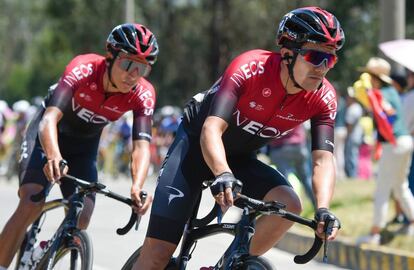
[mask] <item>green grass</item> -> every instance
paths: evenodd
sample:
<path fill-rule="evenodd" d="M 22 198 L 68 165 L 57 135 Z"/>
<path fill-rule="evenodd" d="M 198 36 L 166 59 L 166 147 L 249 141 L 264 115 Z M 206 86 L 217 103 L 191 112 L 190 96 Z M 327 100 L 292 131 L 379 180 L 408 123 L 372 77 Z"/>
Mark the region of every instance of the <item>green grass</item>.
<path fill-rule="evenodd" d="M 373 196 L 375 188 L 375 181 L 353 180 L 344 180 L 337 182 L 334 195 L 330 209 L 338 216 L 342 223 L 342 228 L 340 232 L 339 238 L 345 238 L 354 241 L 360 236 L 368 234 L 372 225 L 373 215 Z M 414 238 L 407 236 L 401 232 L 404 228 L 400 225 L 390 225 L 383 231 L 382 236 L 385 241 L 384 246 L 396 249 L 407 251 L 414 252 Z M 302 214 L 310 218 L 313 218 L 313 210 L 308 200 L 304 200 L 304 210 Z M 391 220 L 395 215 L 394 204 L 391 199 L 388 214 L 388 220 Z M 297 228 L 301 226 L 294 226 Z"/>

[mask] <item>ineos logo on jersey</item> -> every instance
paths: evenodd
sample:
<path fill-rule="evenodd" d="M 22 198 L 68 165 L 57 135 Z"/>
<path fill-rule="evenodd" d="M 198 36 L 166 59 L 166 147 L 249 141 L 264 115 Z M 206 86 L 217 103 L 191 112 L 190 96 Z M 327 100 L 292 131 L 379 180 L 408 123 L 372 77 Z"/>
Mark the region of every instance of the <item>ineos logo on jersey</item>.
<path fill-rule="evenodd" d="M 248 79 L 259 74 L 263 74 L 265 70 L 264 67 L 264 62 L 260 61 L 251 61 L 250 63 L 240 66 L 238 70 L 239 71 L 234 72 L 230 78 L 239 88 L 243 82 Z"/>
<path fill-rule="evenodd" d="M 336 116 L 337 104 L 334 91 L 331 89 L 327 88 L 328 86 L 324 84 L 321 88 L 321 95 L 322 100 L 328 107 L 331 112 L 330 113 L 329 117 L 333 120 L 334 120 Z"/>
<path fill-rule="evenodd" d="M 141 100 L 144 107 L 144 114 L 147 115 L 152 115 L 154 111 L 154 107 L 155 103 L 154 101 L 152 92 L 147 89 L 146 89 L 141 85 L 137 85 L 136 90 L 138 90 L 138 98 Z"/>
<path fill-rule="evenodd" d="M 99 124 L 105 124 L 109 122 L 108 119 L 103 116 L 94 113 L 94 112 L 82 107 L 78 104 L 76 103 L 74 98 L 72 98 L 72 108 L 73 112 L 75 112 L 77 116 L 86 122 L 90 123 Z"/>
<path fill-rule="evenodd" d="M 82 64 L 73 68 L 70 73 L 66 75 L 63 79 L 63 81 L 67 84 L 72 87 L 76 82 L 91 75 L 93 72 L 93 65 L 90 63 L 86 65 L 84 64 Z"/>
<path fill-rule="evenodd" d="M 243 119 L 241 119 L 239 110 L 238 110 L 232 114 L 236 117 L 236 125 L 241 128 L 245 131 L 251 134 L 259 136 L 263 138 L 279 138 L 284 136 L 289 133 L 292 129 L 282 132 L 279 130 L 273 127 L 264 126 L 263 124 L 247 118 L 248 117 L 243 117 Z"/>

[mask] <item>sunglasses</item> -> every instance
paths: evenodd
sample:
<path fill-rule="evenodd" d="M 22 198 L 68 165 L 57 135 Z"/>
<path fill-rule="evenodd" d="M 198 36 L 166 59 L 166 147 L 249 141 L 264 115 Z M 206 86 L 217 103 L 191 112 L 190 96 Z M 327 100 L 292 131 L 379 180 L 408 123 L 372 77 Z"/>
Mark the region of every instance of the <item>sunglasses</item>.
<path fill-rule="evenodd" d="M 148 76 L 151 70 L 151 66 L 147 64 L 129 59 L 130 58 L 120 58 L 119 62 L 119 66 L 122 70 L 130 73 L 136 70 L 138 71 L 138 76 L 143 77 L 144 77 Z"/>
<path fill-rule="evenodd" d="M 306 61 L 316 67 L 317 67 L 325 63 L 328 68 L 332 68 L 336 63 L 338 61 L 338 57 L 337 56 L 333 54 L 315 50 L 307 49 L 294 49 L 294 51 L 298 52 L 304 59 Z"/>

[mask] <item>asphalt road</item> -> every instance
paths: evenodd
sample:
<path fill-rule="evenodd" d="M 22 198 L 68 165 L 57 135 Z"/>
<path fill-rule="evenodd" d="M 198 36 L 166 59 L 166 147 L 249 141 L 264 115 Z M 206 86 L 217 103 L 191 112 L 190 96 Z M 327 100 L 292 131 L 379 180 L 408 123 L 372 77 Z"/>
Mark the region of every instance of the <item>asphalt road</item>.
<path fill-rule="evenodd" d="M 94 270 L 105 270 L 120 269 L 129 256 L 137 248 L 141 245 L 145 236 L 146 229 L 148 222 L 148 214 L 143 217 L 138 231 L 132 231 L 123 237 L 116 234 L 116 229 L 125 225 L 129 218 L 130 214 L 130 209 L 124 205 L 108 198 L 98 195 L 95 210 L 88 232 L 92 240 L 94 248 Z M 207 266 L 214 265 L 232 240 L 232 236 L 220 234 L 209 238 L 204 239 L 199 242 L 187 269 L 198 269 L 202 266 Z M 327 269 L 334 270 L 345 269 L 329 265 L 323 264 L 313 261 L 305 265 L 296 265 L 293 261 L 294 255 L 273 248 L 264 255 L 269 259 L 277 269 L 302 270 L 322 270 Z M 17 180 L 9 182 L 0 177 L 0 226 L 1 230 L 16 207 L 18 202 L 17 191 Z M 43 229 L 39 238 L 46 239 L 52 234 L 59 224 L 63 217 L 63 210 L 54 210 L 48 215 L 44 224 Z M 110 190 L 128 197 L 130 185 L 130 181 L 126 179 L 112 180 L 104 179 L 103 183 L 107 185 Z M 208 213 L 212 204 L 212 200 L 210 196 L 204 196 L 201 206 L 200 213 Z M 154 178 L 149 178 L 146 184 L 146 190 L 152 193 L 155 187 L 155 182 Z M 226 214 L 224 221 L 234 220 L 238 214 L 237 210 L 233 210 Z M 50 198 L 58 198 L 60 194 L 59 188 L 55 187 L 50 194 Z"/>

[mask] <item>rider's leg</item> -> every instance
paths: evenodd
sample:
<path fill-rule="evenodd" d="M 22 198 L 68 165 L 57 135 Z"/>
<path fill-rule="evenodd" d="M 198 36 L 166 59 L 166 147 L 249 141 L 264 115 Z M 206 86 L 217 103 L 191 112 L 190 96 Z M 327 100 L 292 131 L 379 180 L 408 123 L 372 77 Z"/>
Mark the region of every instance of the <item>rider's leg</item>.
<path fill-rule="evenodd" d="M 144 242 L 144 244 L 139 257 L 137 261 L 134 265 L 133 270 L 160 270 L 165 269 L 177 246 L 177 245 L 166 241 L 155 239 L 156 238 L 147 237 Z"/>
<path fill-rule="evenodd" d="M 253 237 L 250 248 L 250 255 L 262 255 L 276 244 L 286 232 L 294 223 L 292 222 L 274 215 L 265 216 L 258 218 L 256 225 L 256 231 Z M 275 187 L 268 192 L 264 198 L 265 201 L 278 201 L 286 204 L 288 211 L 298 214 L 302 211 L 300 200 L 297 195 L 291 187 L 284 185 L 282 186 Z"/>
<path fill-rule="evenodd" d="M 5 267 L 9 266 L 14 256 L 22 242 L 27 228 L 32 222 L 34 222 L 41 212 L 44 202 L 44 201 L 36 203 L 30 200 L 31 195 L 38 193 L 44 188 L 40 185 L 36 184 L 25 184 L 20 187 L 19 192 L 20 200 L 17 208 L 6 224 L 0 236 L 0 265 Z"/>

